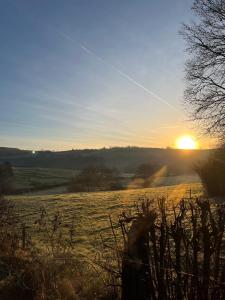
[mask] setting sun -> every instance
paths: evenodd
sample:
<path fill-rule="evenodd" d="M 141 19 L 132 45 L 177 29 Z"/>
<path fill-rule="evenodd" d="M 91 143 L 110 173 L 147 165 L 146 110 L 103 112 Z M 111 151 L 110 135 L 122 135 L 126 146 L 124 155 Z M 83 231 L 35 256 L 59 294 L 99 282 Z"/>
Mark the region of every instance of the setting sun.
<path fill-rule="evenodd" d="M 179 138 L 178 138 L 176 143 L 176 147 L 180 149 L 190 150 L 197 149 L 198 147 L 198 142 L 191 136 L 183 136 Z"/>

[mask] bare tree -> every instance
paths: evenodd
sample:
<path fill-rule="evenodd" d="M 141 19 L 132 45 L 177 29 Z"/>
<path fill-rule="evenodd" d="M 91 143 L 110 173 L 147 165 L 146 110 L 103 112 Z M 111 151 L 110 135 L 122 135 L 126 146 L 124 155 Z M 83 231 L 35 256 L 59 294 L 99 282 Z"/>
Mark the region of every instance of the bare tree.
<path fill-rule="evenodd" d="M 187 51 L 190 55 L 189 59 L 186 63 L 186 77 L 187 87 L 185 93 L 185 101 L 189 104 L 191 104 L 194 120 L 200 122 L 204 130 L 209 134 L 223 139 L 225 135 L 225 0 L 195 0 L 192 8 L 199 20 L 187 25 L 183 25 L 182 34 L 186 41 Z"/>

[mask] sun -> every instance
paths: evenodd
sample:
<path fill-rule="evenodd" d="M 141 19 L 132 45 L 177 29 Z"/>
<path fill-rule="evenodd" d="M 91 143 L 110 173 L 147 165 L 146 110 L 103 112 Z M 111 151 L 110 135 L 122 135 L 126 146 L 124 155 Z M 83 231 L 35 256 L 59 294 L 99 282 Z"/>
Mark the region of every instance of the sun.
<path fill-rule="evenodd" d="M 198 149 L 198 142 L 191 136 L 183 136 L 179 138 L 178 138 L 176 142 L 176 146 L 178 149 L 191 150 Z"/>

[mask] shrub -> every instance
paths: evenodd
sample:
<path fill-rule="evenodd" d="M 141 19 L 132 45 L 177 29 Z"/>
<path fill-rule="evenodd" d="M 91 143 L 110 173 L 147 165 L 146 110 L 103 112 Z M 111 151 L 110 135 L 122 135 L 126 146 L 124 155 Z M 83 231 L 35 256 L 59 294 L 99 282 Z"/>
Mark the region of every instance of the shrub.
<path fill-rule="evenodd" d="M 71 192 L 83 192 L 98 191 L 117 190 L 122 188 L 122 187 L 119 180 L 119 175 L 117 171 L 104 166 L 89 166 L 80 172 L 71 182 L 68 189 Z"/>
<path fill-rule="evenodd" d="M 202 163 L 200 163 L 195 166 L 195 170 L 200 177 L 204 187 L 206 191 L 209 196 L 225 196 L 225 149 L 219 149 L 221 150 L 216 150 L 208 159 L 208 160 Z"/>
<path fill-rule="evenodd" d="M 150 164 L 141 164 L 137 169 L 133 178 L 134 182 L 138 185 L 139 183 L 140 187 L 146 188 L 150 187 L 152 183 L 155 179 L 156 177 L 165 176 L 165 172 L 164 171 L 161 175 L 161 170 L 164 169 L 160 165 L 154 164 Z"/>
<path fill-rule="evenodd" d="M 7 162 L 3 163 L 5 164 L 0 165 L 0 195 L 4 194 L 8 194 L 12 190 L 12 186 L 13 172 L 12 166 Z"/>
<path fill-rule="evenodd" d="M 114 248 L 117 255 L 118 264 L 111 265 L 108 269 L 114 277 L 117 286 L 121 287 L 122 300 L 169 299 L 179 300 L 182 299 L 225 299 L 225 263 L 224 259 L 225 249 L 225 205 L 216 205 L 203 198 L 193 198 L 189 197 L 171 206 L 171 203 L 167 203 L 165 198 L 159 198 L 157 207 L 157 199 L 140 199 L 140 203 L 137 203 L 137 208 L 136 213 L 131 213 L 129 210 L 123 213 L 119 222 L 124 243 L 122 247 L 115 244 Z M 111 230 L 115 241 L 118 241 L 118 234 L 115 234 L 115 225 Z"/>

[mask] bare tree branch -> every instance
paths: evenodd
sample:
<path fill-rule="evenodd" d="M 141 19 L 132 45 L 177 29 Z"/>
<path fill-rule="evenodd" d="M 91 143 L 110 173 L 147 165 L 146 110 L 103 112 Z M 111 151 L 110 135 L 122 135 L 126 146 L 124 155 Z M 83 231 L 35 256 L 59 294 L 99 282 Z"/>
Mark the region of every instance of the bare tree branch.
<path fill-rule="evenodd" d="M 206 133 L 222 138 L 225 136 L 225 0 L 195 0 L 192 9 L 199 18 L 198 24 L 194 22 L 189 25 L 184 24 L 181 33 L 186 41 L 186 49 L 190 56 L 189 60 L 186 63 L 186 81 L 185 100 L 192 108 L 192 114 L 195 120 L 201 123 Z"/>

